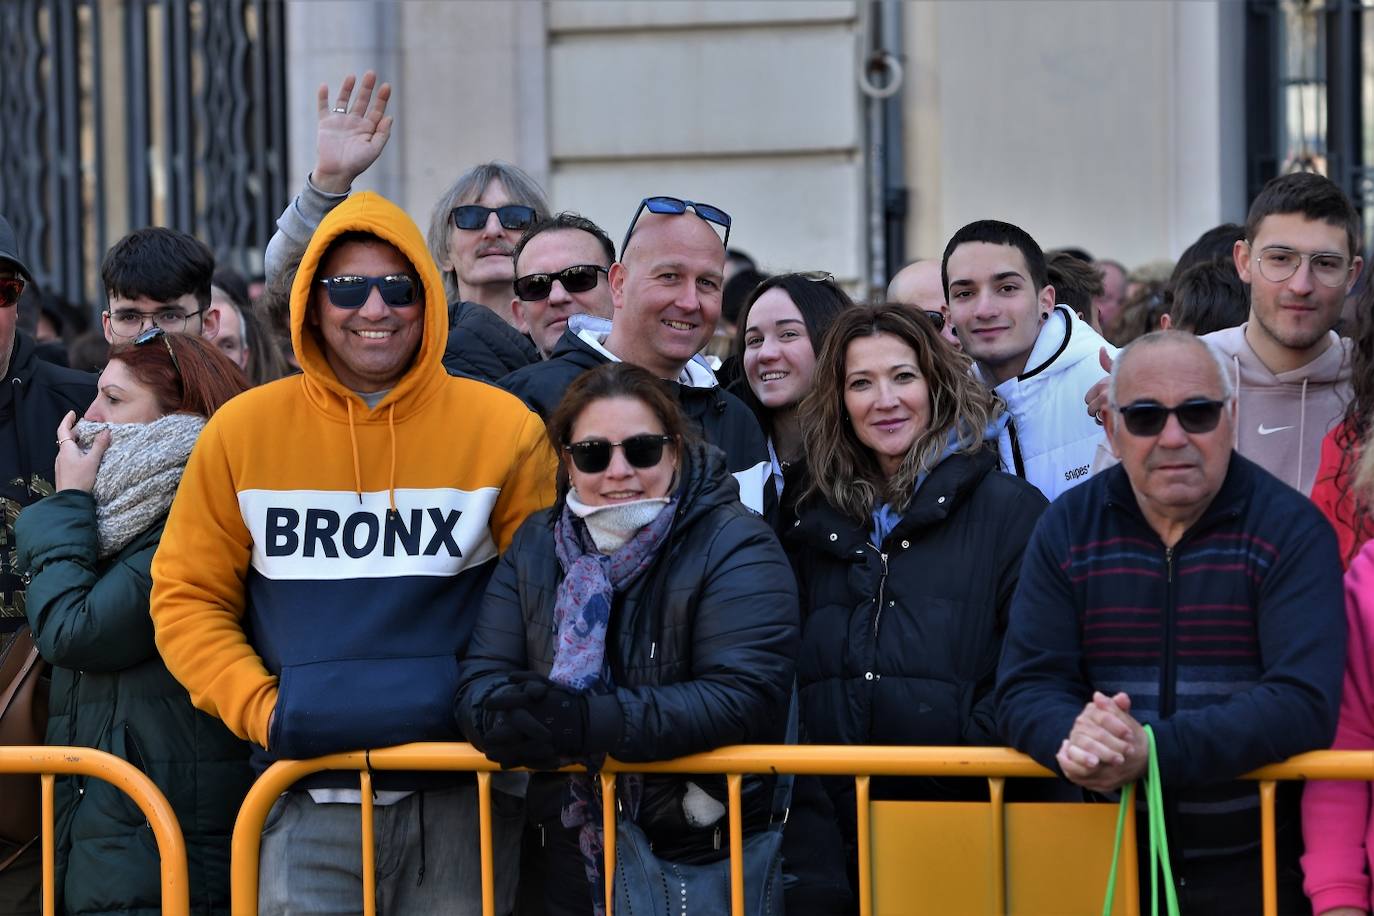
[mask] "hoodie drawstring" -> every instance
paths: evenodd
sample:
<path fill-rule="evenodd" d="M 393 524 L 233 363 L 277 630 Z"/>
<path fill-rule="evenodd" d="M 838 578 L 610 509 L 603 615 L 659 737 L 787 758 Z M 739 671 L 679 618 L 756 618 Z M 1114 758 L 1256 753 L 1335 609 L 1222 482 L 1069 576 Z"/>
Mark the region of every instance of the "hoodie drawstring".
<path fill-rule="evenodd" d="M 1298 459 L 1298 469 L 1297 480 L 1293 482 L 1294 487 L 1304 492 L 1302 487 L 1303 477 L 1303 463 L 1306 439 L 1305 434 L 1305 419 L 1306 397 L 1308 385 L 1308 378 L 1304 377 L 1300 405 L 1300 413 Z"/>
<path fill-rule="evenodd" d="M 394 424 L 394 403 L 388 406 L 388 425 L 390 436 L 391 459 L 390 464 L 389 491 L 390 511 L 394 514 L 398 514 L 395 496 L 396 467 L 397 451 Z"/>
<path fill-rule="evenodd" d="M 360 463 L 358 445 L 356 437 L 356 430 L 354 424 L 352 398 L 345 398 L 347 409 L 350 440 L 355 478 L 355 490 L 360 506 L 363 501 L 363 494 L 361 480 Z"/>
<path fill-rule="evenodd" d="M 1241 387 L 1241 368 L 1238 356 L 1232 356 L 1233 364 L 1235 368 L 1235 380 L 1233 396 L 1234 396 L 1236 405 L 1236 412 L 1235 427 L 1233 431 L 1233 438 L 1232 447 L 1237 449 L 1239 442 L 1239 437 L 1242 426 L 1242 419 L 1240 411 L 1241 401 L 1240 395 Z"/>

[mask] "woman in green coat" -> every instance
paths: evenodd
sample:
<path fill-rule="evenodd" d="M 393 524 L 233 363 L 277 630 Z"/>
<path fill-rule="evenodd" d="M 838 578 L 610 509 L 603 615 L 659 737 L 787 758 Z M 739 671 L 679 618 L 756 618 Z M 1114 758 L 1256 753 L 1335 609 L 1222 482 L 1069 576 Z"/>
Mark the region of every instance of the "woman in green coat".
<path fill-rule="evenodd" d="M 210 342 L 154 328 L 112 351 L 95 399 L 79 423 L 70 412 L 57 429 L 56 493 L 23 510 L 16 525 L 19 565 L 30 577 L 26 613 L 42 656 L 53 665 L 48 744 L 93 747 L 118 756 L 145 772 L 170 801 L 186 839 L 192 911 L 198 913 L 227 912 L 230 837 L 237 810 L 252 780 L 247 747 L 215 719 L 194 708 L 185 689 L 168 672 L 156 648 L 149 612 L 150 566 L 181 474 L 200 430 L 216 407 L 248 386 L 240 370 Z M 159 858 L 152 832 L 136 805 L 120 791 L 98 779 L 65 776 L 56 782 L 57 911 L 74 914 L 161 913 Z"/>

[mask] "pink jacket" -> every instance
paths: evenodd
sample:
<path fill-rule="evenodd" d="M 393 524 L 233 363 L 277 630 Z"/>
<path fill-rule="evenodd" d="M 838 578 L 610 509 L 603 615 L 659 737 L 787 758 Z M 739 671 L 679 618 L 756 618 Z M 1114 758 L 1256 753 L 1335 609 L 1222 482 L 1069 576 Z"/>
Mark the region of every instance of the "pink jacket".
<path fill-rule="evenodd" d="M 1367 782 L 1311 782 L 1306 786 L 1302 806 L 1302 825 L 1306 851 L 1302 859 L 1306 891 L 1317 915 L 1341 905 L 1374 911 L 1374 893 L 1371 889 L 1371 854 L 1374 850 L 1374 819 L 1371 815 L 1371 785 Z M 1345 578 L 1349 634 L 1347 666 L 1334 749 L 1374 750 L 1374 542 L 1367 543 L 1351 564 Z"/>

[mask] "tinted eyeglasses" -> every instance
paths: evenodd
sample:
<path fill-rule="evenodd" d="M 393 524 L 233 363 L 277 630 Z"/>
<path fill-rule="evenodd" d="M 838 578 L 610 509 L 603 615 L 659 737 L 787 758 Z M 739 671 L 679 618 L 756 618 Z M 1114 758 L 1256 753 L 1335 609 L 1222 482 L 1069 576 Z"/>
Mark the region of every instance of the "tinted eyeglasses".
<path fill-rule="evenodd" d="M 1306 253 L 1279 247 L 1271 247 L 1261 252 L 1255 260 L 1258 264 L 1261 275 L 1271 282 L 1279 283 L 1287 280 L 1295 274 L 1305 258 L 1309 263 L 1312 275 L 1325 286 L 1334 288 L 1346 284 L 1354 264 L 1341 254 L 1329 252 Z"/>
<path fill-rule="evenodd" d="M 404 307 L 416 304 L 418 300 L 415 279 L 406 274 L 395 274 L 384 276 L 343 275 L 320 279 L 320 283 L 325 286 L 330 303 L 336 307 L 349 310 L 361 308 L 367 300 L 373 287 L 378 289 L 385 304 L 391 307 Z"/>
<path fill-rule="evenodd" d="M 655 196 L 642 199 L 630 223 L 621 246 L 620 254 L 623 259 L 628 242 L 642 212 L 647 209 L 652 213 L 674 215 L 685 214 L 690 207 L 701 219 L 724 228 L 723 246 L 727 247 L 732 219 L 726 212 L 713 205 L 665 196 Z"/>
<path fill-rule="evenodd" d="M 665 446 L 674 441 L 673 437 L 668 435 L 641 434 L 613 443 L 606 440 L 587 440 L 566 445 L 564 450 L 570 454 L 574 464 L 580 472 L 589 474 L 603 472 L 609 467 L 614 448 L 621 447 L 627 462 L 635 468 L 644 469 L 658 465 L 662 459 Z"/>
<path fill-rule="evenodd" d="M 16 306 L 25 289 L 26 283 L 22 277 L 15 276 L 0 278 L 0 308 Z"/>
<path fill-rule="evenodd" d="M 571 266 L 555 273 L 534 273 L 517 278 L 514 282 L 514 292 L 523 301 L 537 301 L 547 298 L 550 294 L 554 280 L 558 280 L 568 293 L 577 293 L 591 290 L 598 284 L 598 273 L 608 273 L 607 268 L 589 264 Z"/>
<path fill-rule="evenodd" d="M 506 230 L 525 230 L 535 221 L 536 213 L 533 207 L 510 204 L 493 208 L 476 205 L 462 205 L 451 210 L 450 219 L 456 228 L 467 230 L 480 230 L 485 226 L 490 214 L 496 213 L 500 223 Z"/>
<path fill-rule="evenodd" d="M 932 310 L 923 310 L 923 314 L 932 322 L 937 332 L 942 332 L 945 325 L 945 317 L 940 311 Z"/>
<path fill-rule="evenodd" d="M 1154 401 L 1141 401 L 1117 408 L 1129 433 L 1141 437 L 1155 436 L 1162 432 L 1170 414 L 1176 415 L 1181 426 L 1186 433 L 1199 434 L 1212 432 L 1217 427 L 1225 401 L 1197 398 L 1187 400 L 1173 407 L 1166 407 Z"/>
<path fill-rule="evenodd" d="M 170 341 L 170 334 L 161 327 L 154 325 L 138 334 L 133 341 L 133 346 L 141 346 L 158 339 L 163 341 L 177 376 L 181 379 L 181 372 L 178 361 Z"/>

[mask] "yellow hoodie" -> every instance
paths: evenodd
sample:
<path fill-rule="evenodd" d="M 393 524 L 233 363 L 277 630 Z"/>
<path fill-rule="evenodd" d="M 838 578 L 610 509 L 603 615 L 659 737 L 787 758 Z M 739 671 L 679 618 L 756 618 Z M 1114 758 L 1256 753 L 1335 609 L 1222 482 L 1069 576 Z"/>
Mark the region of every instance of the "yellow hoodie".
<path fill-rule="evenodd" d="M 551 503 L 556 464 L 540 419 L 513 396 L 481 382 L 449 376 L 440 365 L 449 325 L 442 281 L 418 230 L 401 209 L 372 193 L 354 194 L 321 222 L 302 260 L 291 297 L 292 340 L 303 374 L 250 390 L 229 402 L 209 421 L 191 457 L 153 564 L 152 614 L 159 650 L 196 705 L 276 757 L 307 757 L 351 748 L 456 738 L 451 712 L 457 668 L 495 559 L 528 514 Z M 337 379 L 326 360 L 317 330 L 307 320 L 318 262 L 332 239 L 348 231 L 363 231 L 392 244 L 414 264 L 424 291 L 422 339 L 412 365 L 373 410 Z"/>

